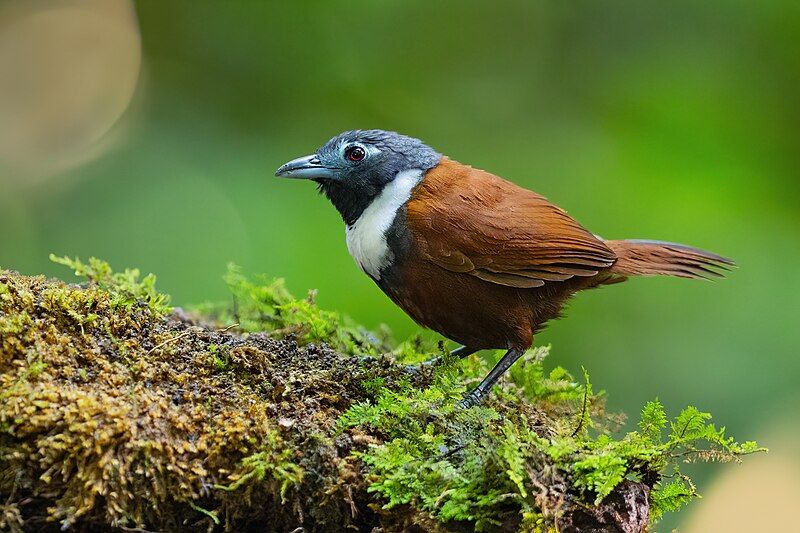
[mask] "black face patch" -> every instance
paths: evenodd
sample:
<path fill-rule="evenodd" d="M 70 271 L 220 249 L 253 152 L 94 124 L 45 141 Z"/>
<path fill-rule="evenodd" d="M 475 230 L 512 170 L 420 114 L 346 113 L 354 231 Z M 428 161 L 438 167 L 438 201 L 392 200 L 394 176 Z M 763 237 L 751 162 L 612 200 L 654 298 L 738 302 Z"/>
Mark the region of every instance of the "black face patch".
<path fill-rule="evenodd" d="M 382 189 L 377 189 L 370 184 L 366 184 L 356 187 L 351 184 L 330 180 L 318 180 L 319 191 L 328 198 L 340 214 L 346 225 L 350 226 L 353 225 Z"/>
<path fill-rule="evenodd" d="M 351 225 L 358 219 L 366 208 L 400 172 L 412 169 L 428 170 L 439 162 L 441 155 L 417 139 L 381 130 L 353 130 L 335 136 L 317 151 L 317 155 L 326 167 L 334 171 L 334 177 L 317 180 L 320 189 L 338 210 L 346 224 Z M 364 153 L 358 152 L 358 157 L 352 157 L 356 152 L 356 147 L 363 147 Z"/>

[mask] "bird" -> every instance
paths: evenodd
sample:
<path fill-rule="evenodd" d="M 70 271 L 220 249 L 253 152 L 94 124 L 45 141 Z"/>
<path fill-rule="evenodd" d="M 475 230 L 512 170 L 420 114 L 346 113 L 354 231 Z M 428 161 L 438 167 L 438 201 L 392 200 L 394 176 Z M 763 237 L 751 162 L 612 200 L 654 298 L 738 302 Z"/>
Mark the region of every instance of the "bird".
<path fill-rule="evenodd" d="M 534 336 L 550 321 L 560 317 L 566 301 L 578 291 L 621 282 L 632 276 L 664 275 L 685 278 L 715 278 L 735 266 L 731 259 L 687 245 L 655 240 L 606 240 L 584 228 L 564 210 L 538 194 L 500 177 L 444 156 L 418 139 L 390 131 L 371 129 L 346 131 L 331 138 L 313 154 L 291 160 L 278 168 L 275 176 L 312 180 L 344 219 L 347 250 L 364 273 L 416 323 L 462 345 L 451 352 L 462 358 L 484 349 L 505 350 L 505 354 L 480 383 L 462 399 L 462 407 L 480 404 L 503 374 L 532 346 Z"/>

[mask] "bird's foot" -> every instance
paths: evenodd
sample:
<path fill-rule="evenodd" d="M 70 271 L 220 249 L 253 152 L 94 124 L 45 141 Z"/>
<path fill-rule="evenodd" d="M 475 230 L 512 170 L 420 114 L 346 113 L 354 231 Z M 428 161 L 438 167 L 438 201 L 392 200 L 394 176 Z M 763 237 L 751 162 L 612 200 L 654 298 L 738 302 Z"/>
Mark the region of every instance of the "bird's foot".
<path fill-rule="evenodd" d="M 413 376 L 418 375 L 422 371 L 434 368 L 439 365 L 443 361 L 442 357 L 438 356 L 426 360 L 414 365 L 406 365 L 405 372 Z"/>
<path fill-rule="evenodd" d="M 436 356 L 415 365 L 410 365 L 406 366 L 405 371 L 412 375 L 417 375 L 421 370 L 434 368 L 444 362 L 446 356 Z M 463 359 L 477 351 L 477 350 L 466 346 L 462 346 L 450 351 L 449 356 L 454 356 Z"/>
<path fill-rule="evenodd" d="M 477 387 L 467 394 L 459 403 L 459 407 L 464 408 L 469 408 L 479 404 L 485 397 L 488 393 L 488 389 L 482 389 L 481 387 Z"/>
<path fill-rule="evenodd" d="M 442 460 L 446 459 L 456 454 L 466 448 L 466 444 L 459 444 L 452 446 L 440 445 L 439 450 L 440 454 L 439 459 Z"/>
<path fill-rule="evenodd" d="M 443 359 L 441 356 L 436 356 L 421 362 L 416 366 L 419 368 L 432 368 L 437 366 L 442 363 Z"/>
<path fill-rule="evenodd" d="M 494 385 L 498 380 L 513 364 L 518 359 L 524 354 L 524 349 L 518 348 L 510 348 L 501 359 L 477 387 L 468 394 L 460 403 L 460 407 L 471 407 L 480 403 L 491 390 Z"/>

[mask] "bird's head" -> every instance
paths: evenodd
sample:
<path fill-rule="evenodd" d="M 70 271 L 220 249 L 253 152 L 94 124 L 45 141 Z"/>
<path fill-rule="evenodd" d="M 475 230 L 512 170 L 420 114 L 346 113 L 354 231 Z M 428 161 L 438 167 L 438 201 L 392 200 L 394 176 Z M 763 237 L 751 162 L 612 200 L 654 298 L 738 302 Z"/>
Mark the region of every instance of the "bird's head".
<path fill-rule="evenodd" d="M 295 159 L 281 166 L 275 176 L 313 180 L 319 185 L 319 189 L 328 197 L 340 213 L 347 224 L 353 224 L 364 210 L 399 173 L 407 170 L 418 169 L 424 172 L 433 167 L 439 162 L 441 155 L 418 139 L 382 130 L 355 130 L 342 133 L 332 138 L 314 154 Z"/>

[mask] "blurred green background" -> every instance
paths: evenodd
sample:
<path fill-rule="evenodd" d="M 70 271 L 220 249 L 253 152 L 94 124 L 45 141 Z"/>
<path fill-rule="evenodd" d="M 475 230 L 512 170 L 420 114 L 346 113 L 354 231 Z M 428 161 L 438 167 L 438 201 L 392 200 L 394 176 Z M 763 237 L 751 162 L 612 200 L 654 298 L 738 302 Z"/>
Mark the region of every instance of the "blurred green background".
<path fill-rule="evenodd" d="M 287 160 L 313 151 L 335 133 L 352 128 L 387 128 L 421 138 L 446 155 L 500 175 L 548 196 L 596 233 L 608 238 L 653 238 L 685 242 L 733 257 L 741 267 L 723 282 L 707 283 L 670 279 L 641 279 L 575 297 L 565 320 L 553 324 L 536 342 L 554 344 L 552 362 L 576 372 L 585 364 L 597 387 L 610 390 L 609 405 L 633 415 L 648 400 L 658 396 L 673 413 L 688 403 L 710 411 L 740 439 L 759 438 L 773 453 L 743 465 L 699 470 L 704 499 L 660 527 L 697 531 L 726 517 L 743 532 L 756 495 L 782 487 L 769 502 L 800 488 L 797 459 L 800 367 L 800 134 L 800 4 L 794 1 L 558 2 L 371 1 L 331 2 L 28 0 L 0 3 L 0 265 L 27 273 L 68 274 L 48 261 L 48 253 L 103 257 L 117 267 L 136 266 L 158 274 L 160 286 L 177 305 L 227 297 L 221 278 L 228 260 L 241 264 L 246 272 L 283 276 L 296 294 L 317 287 L 321 306 L 340 310 L 371 328 L 387 323 L 399 340 L 419 330 L 357 268 L 346 251 L 342 221 L 311 184 L 273 179 L 274 169 Z M 744 490 L 723 490 L 734 476 L 745 476 Z"/>

